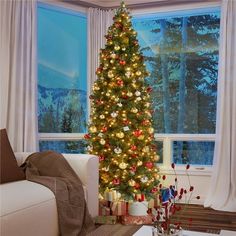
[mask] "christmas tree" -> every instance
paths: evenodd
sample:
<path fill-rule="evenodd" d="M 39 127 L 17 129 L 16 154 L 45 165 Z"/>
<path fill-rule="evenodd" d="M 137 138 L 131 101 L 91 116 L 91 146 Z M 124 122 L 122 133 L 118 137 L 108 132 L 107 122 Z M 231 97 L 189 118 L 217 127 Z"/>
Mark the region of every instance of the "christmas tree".
<path fill-rule="evenodd" d="M 139 193 L 143 194 L 148 198 L 157 191 L 158 179 L 158 170 L 155 163 L 158 159 L 154 142 L 154 130 L 152 126 L 152 114 L 150 96 L 151 88 L 147 86 L 144 80 L 148 73 L 145 67 L 143 56 L 140 51 L 136 33 L 132 27 L 131 18 L 128 11 L 125 6 L 124 2 L 122 2 L 114 17 L 114 23 L 109 27 L 105 48 L 100 50 L 100 65 L 97 69 L 96 73 L 98 77 L 93 86 L 93 92 L 90 97 L 92 106 L 89 128 L 89 132 L 84 136 L 89 142 L 88 149 L 90 153 L 99 156 L 100 166 L 100 193 L 103 194 L 106 189 L 114 189 L 121 193 L 123 199 L 133 199 L 135 195 Z"/>

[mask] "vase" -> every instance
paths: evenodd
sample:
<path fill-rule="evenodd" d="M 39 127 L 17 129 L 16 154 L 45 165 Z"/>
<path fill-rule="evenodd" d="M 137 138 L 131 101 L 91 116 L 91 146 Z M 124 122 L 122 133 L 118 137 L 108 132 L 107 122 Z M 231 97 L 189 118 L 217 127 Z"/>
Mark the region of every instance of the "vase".
<path fill-rule="evenodd" d="M 163 228 L 159 227 L 153 227 L 152 230 L 152 236 L 182 236 L 183 234 L 182 235 L 183 231 L 182 228 L 177 229 L 177 228 L 171 225 L 171 227 L 169 228 L 171 228 L 169 232 L 164 231 Z"/>

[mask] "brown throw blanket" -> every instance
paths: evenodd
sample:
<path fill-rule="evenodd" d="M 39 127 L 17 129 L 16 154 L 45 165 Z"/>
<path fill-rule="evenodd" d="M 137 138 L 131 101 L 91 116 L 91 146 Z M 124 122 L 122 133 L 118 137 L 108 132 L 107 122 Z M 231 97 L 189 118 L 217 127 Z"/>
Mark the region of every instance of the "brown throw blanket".
<path fill-rule="evenodd" d="M 94 228 L 94 224 L 92 219 L 89 214 L 84 196 L 83 187 L 81 182 L 79 178 L 70 166 L 66 160 L 61 154 L 51 151 L 47 151 L 45 152 L 41 152 L 35 153 L 29 156 L 23 165 L 26 175 L 26 179 L 43 185 L 49 188 L 55 195 L 57 205 L 59 224 L 59 230 L 61 236 L 84 236 Z"/>

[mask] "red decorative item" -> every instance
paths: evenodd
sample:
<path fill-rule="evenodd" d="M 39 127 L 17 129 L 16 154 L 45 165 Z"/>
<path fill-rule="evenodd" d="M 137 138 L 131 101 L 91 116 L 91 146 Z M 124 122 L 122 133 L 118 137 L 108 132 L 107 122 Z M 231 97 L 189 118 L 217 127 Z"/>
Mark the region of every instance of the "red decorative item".
<path fill-rule="evenodd" d="M 133 133 L 135 137 L 139 137 L 142 133 L 142 131 L 140 130 L 135 130 Z"/>
<path fill-rule="evenodd" d="M 135 145 L 131 145 L 131 150 L 133 151 L 137 150 L 137 146 Z"/>
<path fill-rule="evenodd" d="M 155 187 L 151 190 L 151 193 L 156 193 L 158 189 Z"/>
<path fill-rule="evenodd" d="M 117 82 L 117 85 L 121 86 L 125 85 L 124 84 L 123 80 L 119 80 L 121 79 L 117 80 L 116 84 Z"/>
<path fill-rule="evenodd" d="M 113 179 L 113 185 L 119 185 L 120 183 L 120 179 Z"/>
<path fill-rule="evenodd" d="M 139 189 L 140 188 L 140 184 L 138 183 L 136 183 L 134 187 L 135 189 Z"/>
<path fill-rule="evenodd" d="M 105 158 L 105 156 L 104 155 L 100 155 L 99 158 L 99 160 L 100 162 L 104 160 Z"/>
<path fill-rule="evenodd" d="M 152 91 L 152 88 L 150 87 L 148 87 L 146 91 L 149 93 L 153 92 Z"/>
<path fill-rule="evenodd" d="M 136 172 L 137 167 L 135 166 L 131 166 L 130 169 L 132 172 Z"/>
<path fill-rule="evenodd" d="M 130 157 L 137 158 L 138 155 L 135 153 L 130 155 L 132 156 Z"/>
<path fill-rule="evenodd" d="M 125 65 L 126 63 L 126 61 L 124 60 L 120 60 L 119 63 L 121 65 Z"/>
<path fill-rule="evenodd" d="M 104 132 L 106 132 L 108 128 L 105 126 L 103 127 L 102 127 L 101 131 Z"/>
<path fill-rule="evenodd" d="M 90 139 L 91 138 L 90 134 L 85 134 L 84 137 L 86 139 Z"/>
<path fill-rule="evenodd" d="M 102 72 L 102 68 L 98 67 L 100 68 L 97 68 L 96 73 L 99 74 Z"/>
<path fill-rule="evenodd" d="M 146 162 L 145 165 L 148 169 L 152 169 L 154 164 L 152 163 L 154 162 Z"/>
<path fill-rule="evenodd" d="M 101 105 L 102 103 L 102 101 L 100 100 L 96 100 L 96 104 Z"/>
<path fill-rule="evenodd" d="M 131 123 L 129 120 L 125 120 L 124 119 L 123 124 L 127 125 Z"/>

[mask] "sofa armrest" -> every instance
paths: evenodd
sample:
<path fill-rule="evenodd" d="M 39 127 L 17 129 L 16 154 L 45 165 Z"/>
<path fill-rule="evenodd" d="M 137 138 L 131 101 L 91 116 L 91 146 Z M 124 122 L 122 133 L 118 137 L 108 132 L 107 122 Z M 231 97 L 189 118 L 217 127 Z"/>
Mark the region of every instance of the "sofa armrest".
<path fill-rule="evenodd" d="M 63 155 L 71 166 L 75 172 L 80 178 L 82 182 L 86 187 L 87 193 L 87 201 L 88 209 L 92 217 L 94 217 L 98 215 L 98 200 L 99 168 L 99 164 L 98 157 L 93 155 L 85 154 L 63 154 Z"/>
<path fill-rule="evenodd" d="M 93 155 L 85 154 L 63 154 L 63 155 L 77 175 L 78 175 L 82 183 L 86 188 L 87 192 L 86 194 L 87 198 L 87 203 L 89 211 L 92 217 L 97 216 L 98 214 L 98 195 L 99 173 L 99 164 L 98 157 Z M 29 152 L 19 152 L 14 154 L 17 160 L 18 165 L 21 165 L 25 160 L 31 153 Z"/>

